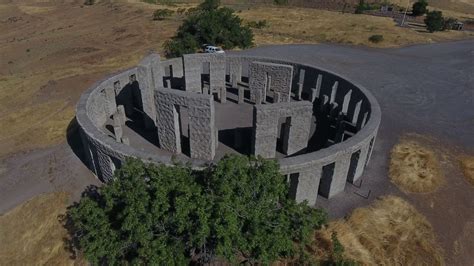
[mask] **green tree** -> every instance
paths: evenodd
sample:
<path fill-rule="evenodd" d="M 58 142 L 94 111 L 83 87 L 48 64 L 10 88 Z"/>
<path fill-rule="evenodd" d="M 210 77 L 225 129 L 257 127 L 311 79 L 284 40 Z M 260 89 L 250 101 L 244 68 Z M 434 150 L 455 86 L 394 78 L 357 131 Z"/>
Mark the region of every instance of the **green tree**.
<path fill-rule="evenodd" d="M 129 160 L 116 174 L 116 180 L 100 188 L 96 196 L 84 196 L 76 206 L 71 208 L 69 212 L 79 244 L 79 248 L 83 250 L 86 258 L 93 264 L 115 264 L 126 261 L 131 263 L 148 264 L 182 265 L 189 261 L 189 255 L 194 249 L 203 246 L 209 234 L 207 202 L 200 186 L 194 181 L 189 168 L 178 165 L 174 167 L 146 165 L 137 160 Z"/>
<path fill-rule="evenodd" d="M 215 245 L 216 254 L 224 257 L 231 261 L 235 260 L 235 249 L 239 250 L 242 256 L 251 262 L 258 261 L 268 263 L 280 257 L 299 256 L 305 255 L 296 253 L 305 248 L 295 249 L 294 240 L 302 246 L 307 244 L 314 229 L 318 228 L 325 222 L 326 216 L 322 211 L 310 208 L 305 203 L 299 204 L 287 197 L 288 187 L 285 177 L 279 173 L 279 167 L 276 161 L 250 157 L 238 156 L 233 155 L 221 160 L 213 170 L 207 182 L 213 205 L 211 219 L 213 223 L 211 243 Z"/>
<path fill-rule="evenodd" d="M 412 7 L 412 15 L 415 16 L 420 16 L 426 14 L 428 10 L 427 11 L 428 2 L 425 0 L 419 0 L 413 4 Z"/>
<path fill-rule="evenodd" d="M 179 28 L 176 35 L 169 41 L 165 43 L 165 49 L 167 57 L 175 57 L 183 54 L 196 52 L 200 45 L 205 44 L 212 44 L 221 46 L 225 49 L 231 49 L 235 47 L 247 48 L 253 45 L 253 34 L 250 28 L 242 23 L 242 19 L 235 15 L 233 10 L 225 7 L 218 7 L 219 2 L 214 0 L 206 0 L 195 10 L 189 13 L 187 17 Z"/>
<path fill-rule="evenodd" d="M 310 243 L 312 232 L 326 222 L 326 214 L 321 210 L 310 208 L 304 203 L 298 203 L 287 198 L 288 186 L 284 178 L 278 171 L 279 167 L 276 162 L 257 158 L 233 155 L 223 158 L 217 165 L 209 167 L 202 171 L 194 171 L 184 165 L 164 166 L 147 165 L 137 160 L 128 160 L 115 175 L 115 181 L 105 185 L 93 193 L 86 194 L 79 203 L 69 209 L 68 214 L 72 223 L 72 230 L 80 248 L 92 264 L 121 264 L 125 263 L 163 265 L 188 264 L 192 259 L 207 263 L 217 257 L 236 262 L 243 257 L 249 262 L 267 263 L 282 257 L 295 257 L 306 258 L 305 245 Z"/>
<path fill-rule="evenodd" d="M 428 12 L 426 17 L 424 21 L 426 25 L 428 31 L 432 33 L 432 32 L 437 31 L 442 31 L 444 28 L 445 22 L 441 11 L 431 11 L 429 12 Z"/>

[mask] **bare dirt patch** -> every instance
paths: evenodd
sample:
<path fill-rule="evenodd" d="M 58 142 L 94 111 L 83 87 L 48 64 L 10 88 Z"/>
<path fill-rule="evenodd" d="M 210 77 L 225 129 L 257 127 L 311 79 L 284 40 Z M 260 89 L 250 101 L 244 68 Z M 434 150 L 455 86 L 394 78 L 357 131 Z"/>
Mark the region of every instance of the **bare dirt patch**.
<path fill-rule="evenodd" d="M 86 264 L 80 259 L 73 261 L 65 246 L 64 239 L 68 237 L 67 231 L 58 217 L 65 212 L 69 196 L 65 193 L 52 193 L 38 196 L 18 206 L 14 209 L 4 215 L 0 216 L 0 250 L 0 262 L 4 265 L 63 265 Z"/>
<path fill-rule="evenodd" d="M 461 168 L 463 172 L 464 176 L 468 182 L 474 186 L 474 156 L 462 156 L 460 159 Z"/>
<path fill-rule="evenodd" d="M 364 265 L 443 265 L 444 262 L 441 249 L 438 245 L 432 226 L 411 204 L 401 198 L 393 196 L 386 196 L 374 202 L 371 206 L 357 209 L 346 219 L 331 222 L 328 227 L 316 233 L 314 250 L 317 257 L 328 253 L 326 248 L 331 246 L 331 235 L 334 230 L 345 249 L 344 254 L 345 258 L 359 262 Z"/>
<path fill-rule="evenodd" d="M 389 174 L 391 181 L 397 185 L 403 192 L 422 193 L 432 192 L 437 189 L 443 182 L 443 175 L 440 167 L 440 163 L 434 150 L 419 141 L 420 140 L 403 138 L 400 142 L 394 146 L 391 152 L 391 156 L 389 170 Z"/>

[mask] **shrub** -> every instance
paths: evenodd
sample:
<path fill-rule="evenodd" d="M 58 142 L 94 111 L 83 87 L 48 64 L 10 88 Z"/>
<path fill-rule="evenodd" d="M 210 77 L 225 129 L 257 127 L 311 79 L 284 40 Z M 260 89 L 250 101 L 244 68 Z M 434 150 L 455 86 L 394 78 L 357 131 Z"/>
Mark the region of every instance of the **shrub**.
<path fill-rule="evenodd" d="M 443 30 L 449 30 L 453 29 L 454 24 L 458 21 L 457 20 L 453 18 L 446 18 L 448 19 L 444 19 L 444 23 Z"/>
<path fill-rule="evenodd" d="M 380 9 L 380 4 L 376 4 L 376 3 L 373 4 L 367 3 L 363 0 L 360 0 L 358 5 L 357 5 L 355 10 L 355 14 L 361 14 L 365 11 L 370 10 L 375 10 Z"/>
<path fill-rule="evenodd" d="M 269 26 L 268 25 L 268 24 L 266 20 L 261 20 L 257 21 L 251 21 L 246 24 L 251 28 L 261 29 Z"/>
<path fill-rule="evenodd" d="M 169 9 L 157 9 L 153 14 L 153 20 L 163 20 L 167 17 L 169 17 L 173 15 L 174 11 Z"/>
<path fill-rule="evenodd" d="M 369 37 L 368 40 L 373 43 L 378 43 L 383 41 L 384 40 L 383 35 L 373 35 Z"/>
<path fill-rule="evenodd" d="M 441 11 L 432 11 L 428 12 L 426 17 L 424 21 L 426 25 L 428 31 L 432 33 L 432 32 L 437 31 L 442 31 L 444 28 L 444 24 L 445 22 Z"/>
<path fill-rule="evenodd" d="M 84 5 L 93 5 L 95 2 L 95 0 L 85 0 Z"/>
<path fill-rule="evenodd" d="M 424 15 L 427 11 L 428 2 L 425 0 L 419 0 L 413 4 L 412 9 L 412 15 L 415 16 L 419 16 Z"/>
<path fill-rule="evenodd" d="M 286 5 L 288 4 L 288 0 L 273 0 L 274 4 L 277 5 Z"/>
<path fill-rule="evenodd" d="M 312 208 L 303 203 L 288 199 L 288 185 L 284 176 L 279 173 L 279 167 L 276 161 L 259 158 L 233 155 L 225 157 L 214 166 L 210 166 L 202 171 L 194 171 L 188 166 L 145 165 L 141 160 L 128 160 L 115 174 L 115 180 L 97 189 L 85 194 L 79 203 L 69 208 L 68 213 L 71 223 L 71 229 L 77 243 L 87 259 L 93 264 L 127 265 L 131 264 L 158 265 L 188 265 L 193 257 L 200 263 L 210 263 L 217 257 L 226 259 L 232 262 L 238 262 L 242 259 L 253 264 L 267 264 L 282 257 L 291 257 L 304 258 L 309 256 L 305 248 L 311 241 L 315 229 L 319 229 L 327 218 L 324 211 Z"/>

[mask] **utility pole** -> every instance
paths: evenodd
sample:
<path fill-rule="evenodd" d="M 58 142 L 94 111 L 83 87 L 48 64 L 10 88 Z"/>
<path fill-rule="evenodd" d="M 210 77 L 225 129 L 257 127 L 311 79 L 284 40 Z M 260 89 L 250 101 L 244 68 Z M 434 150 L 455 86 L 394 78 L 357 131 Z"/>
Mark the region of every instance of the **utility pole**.
<path fill-rule="evenodd" d="M 400 26 L 403 27 L 406 16 L 410 1 L 408 0 L 407 0 L 407 4 L 404 14 L 403 18 L 401 22 Z"/>

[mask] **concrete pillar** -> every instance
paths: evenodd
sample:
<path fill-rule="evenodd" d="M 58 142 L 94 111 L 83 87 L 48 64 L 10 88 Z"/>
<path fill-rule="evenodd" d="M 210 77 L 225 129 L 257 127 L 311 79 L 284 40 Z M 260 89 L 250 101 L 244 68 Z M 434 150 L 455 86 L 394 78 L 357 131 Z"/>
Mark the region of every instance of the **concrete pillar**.
<path fill-rule="evenodd" d="M 153 69 L 153 58 L 150 56 L 145 58 L 137 65 L 137 76 L 139 83 L 139 87 L 141 98 L 142 105 L 143 109 L 143 117 L 145 128 L 149 129 L 156 127 L 156 110 L 154 102 L 154 90 L 155 86 Z M 159 55 L 158 58 L 159 61 Z"/>
<path fill-rule="evenodd" d="M 238 87 L 238 104 L 240 104 L 244 103 L 244 95 L 245 91 L 243 87 Z"/>
<path fill-rule="evenodd" d="M 297 100 L 302 100 L 302 98 L 303 84 L 301 83 L 298 84 L 297 94 L 296 96 Z"/>
<path fill-rule="evenodd" d="M 316 81 L 316 88 L 315 86 L 316 92 L 316 97 L 319 98 L 320 94 L 321 87 L 323 76 L 320 74 L 319 73 Z"/>
<path fill-rule="evenodd" d="M 366 161 L 365 164 L 367 165 L 369 162 L 370 161 L 373 150 L 373 147 L 375 143 L 375 136 L 374 136 L 369 143 L 369 148 Z"/>
<path fill-rule="evenodd" d="M 125 124 L 127 120 L 125 111 L 125 107 L 123 105 L 119 105 L 118 107 L 117 105 L 117 118 L 121 123 L 121 125 L 125 125 Z"/>
<path fill-rule="evenodd" d="M 232 86 L 233 88 L 237 88 L 238 86 L 237 74 L 233 73 L 232 75 L 231 73 L 231 78 Z"/>
<path fill-rule="evenodd" d="M 304 171 L 299 173 L 297 190 L 295 200 L 298 202 L 302 202 L 306 199 L 308 206 L 314 206 L 316 202 L 318 193 L 319 186 L 321 175 L 321 168 L 317 167 L 308 171 Z"/>
<path fill-rule="evenodd" d="M 336 96 L 338 87 L 338 81 L 336 81 L 333 86 L 331 91 L 330 102 L 330 103 L 334 103 L 335 101 Z"/>
<path fill-rule="evenodd" d="M 104 90 L 106 98 L 107 104 L 107 114 L 110 115 L 115 113 L 117 108 L 116 103 L 114 88 L 112 87 L 106 87 Z"/>
<path fill-rule="evenodd" d="M 343 140 L 345 129 L 345 125 L 344 120 L 342 120 L 338 118 L 338 120 L 336 124 L 336 135 L 334 140 L 336 144 L 337 143 L 342 142 Z"/>
<path fill-rule="evenodd" d="M 114 90 L 115 96 L 118 96 L 120 92 L 121 88 L 120 81 L 115 81 L 113 87 L 114 85 Z"/>
<path fill-rule="evenodd" d="M 302 94 L 304 82 L 305 74 L 305 70 L 303 69 L 301 69 L 299 73 L 298 89 L 297 94 L 297 99 L 300 100 L 302 99 Z"/>
<path fill-rule="evenodd" d="M 356 105 L 354 111 L 352 119 L 352 123 L 357 125 L 358 120 L 361 107 L 362 103 L 362 100 L 360 100 Z"/>
<path fill-rule="evenodd" d="M 117 142 L 121 142 L 122 136 L 123 138 L 122 121 L 121 123 L 120 119 L 114 119 L 113 122 L 114 133 L 115 139 Z"/>
<path fill-rule="evenodd" d="M 261 90 L 257 90 L 255 96 L 255 104 L 261 104 L 262 102 L 262 92 Z"/>
<path fill-rule="evenodd" d="M 226 103 L 226 99 L 227 97 L 226 95 L 227 89 L 224 87 L 220 89 L 220 97 L 219 99 L 221 103 Z"/>
<path fill-rule="evenodd" d="M 363 119 L 359 119 L 356 125 L 357 129 L 360 130 L 365 124 L 368 116 L 368 112 L 365 112 L 362 118 Z"/>
<path fill-rule="evenodd" d="M 168 89 L 171 89 L 171 80 L 169 79 L 166 80 L 166 85 Z"/>
<path fill-rule="evenodd" d="M 312 88 L 311 91 L 311 102 L 314 103 L 314 102 L 317 97 L 317 90 L 314 88 Z"/>
<path fill-rule="evenodd" d="M 341 155 L 337 160 L 335 163 L 333 178 L 328 198 L 330 198 L 338 194 L 344 190 L 346 184 L 347 176 L 350 164 L 351 154 L 352 153 L 346 153 L 348 154 Z"/>
<path fill-rule="evenodd" d="M 280 93 L 279 92 L 275 92 L 274 95 L 273 103 L 274 102 L 275 103 L 279 103 L 280 101 Z"/>
<path fill-rule="evenodd" d="M 360 152 L 360 153 L 356 169 L 353 181 L 353 183 L 357 181 L 359 179 L 363 172 L 365 168 L 366 163 L 366 159 L 368 156 L 370 142 L 368 142 L 361 147 Z"/>
<path fill-rule="evenodd" d="M 350 101 L 352 92 L 352 90 L 349 90 L 344 97 L 343 103 L 342 106 L 342 112 L 345 114 L 347 114 Z"/>
<path fill-rule="evenodd" d="M 329 101 L 329 97 L 327 95 L 323 95 L 322 98 L 320 105 L 320 111 L 323 112 L 326 107 L 326 105 L 327 105 Z"/>
<path fill-rule="evenodd" d="M 130 142 L 128 137 L 122 137 L 122 143 L 129 146 L 130 144 Z"/>

